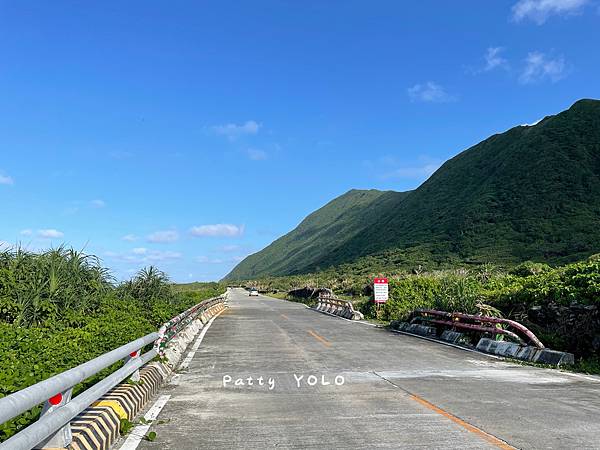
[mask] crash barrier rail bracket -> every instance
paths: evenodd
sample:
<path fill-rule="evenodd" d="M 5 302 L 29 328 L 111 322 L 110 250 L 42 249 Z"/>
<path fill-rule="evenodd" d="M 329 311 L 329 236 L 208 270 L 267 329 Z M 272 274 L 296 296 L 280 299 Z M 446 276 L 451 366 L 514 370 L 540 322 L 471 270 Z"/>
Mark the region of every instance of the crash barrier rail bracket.
<path fill-rule="evenodd" d="M 194 320 L 219 303 L 226 303 L 226 294 L 199 303 L 180 314 L 163 325 L 158 332 L 151 333 L 80 365 L 0 399 L 0 425 L 42 403 L 42 411 L 37 421 L 0 444 L 0 450 L 25 450 L 33 448 L 68 448 L 72 439 L 70 421 L 125 379 L 129 378 L 133 381 L 139 381 L 139 369 L 157 356 L 163 356 L 166 345 Z M 73 387 L 106 368 L 122 360 L 123 366 L 75 397 L 71 398 Z M 142 354 L 142 350 L 149 345 L 153 345 L 151 349 Z"/>
<path fill-rule="evenodd" d="M 324 312 L 342 317 L 353 320 L 363 320 L 365 316 L 360 312 L 355 310 L 351 302 L 328 296 L 319 296 L 317 300 L 317 305 L 315 309 L 319 311 Z"/>

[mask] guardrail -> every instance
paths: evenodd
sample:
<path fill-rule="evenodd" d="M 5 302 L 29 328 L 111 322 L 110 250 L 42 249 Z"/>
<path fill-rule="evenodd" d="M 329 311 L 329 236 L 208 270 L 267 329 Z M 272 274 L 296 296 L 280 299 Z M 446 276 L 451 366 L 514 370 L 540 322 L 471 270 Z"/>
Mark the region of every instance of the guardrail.
<path fill-rule="evenodd" d="M 318 296 L 316 310 L 339 316 L 353 320 L 361 320 L 365 318 L 361 312 L 354 310 L 352 303 L 348 301 L 334 298 L 335 297 L 323 296 Z"/>
<path fill-rule="evenodd" d="M 575 359 L 572 353 L 547 349 L 529 329 L 520 323 L 507 319 L 423 309 L 413 311 L 411 315 L 412 319 L 410 322 L 394 321 L 390 323 L 391 328 L 399 332 L 428 338 L 475 349 L 481 352 L 526 361 L 550 365 L 558 367 L 574 363 Z M 473 340 L 480 333 L 491 334 L 495 338 L 481 337 L 475 347 Z M 514 342 L 494 339 L 500 334 L 511 338 Z M 498 325 L 509 327 L 512 331 L 502 328 L 498 328 Z M 468 334 L 461 332 L 466 330 L 472 332 Z"/>
<path fill-rule="evenodd" d="M 118 384 L 129 377 L 134 381 L 139 380 L 139 369 L 154 358 L 164 353 L 164 349 L 173 338 L 196 318 L 212 307 L 226 299 L 225 295 L 203 301 L 177 316 L 162 326 L 158 332 L 151 333 L 80 365 L 0 399 L 0 425 L 42 403 L 43 403 L 40 419 L 4 442 L 0 444 L 0 450 L 25 450 L 33 448 L 67 448 L 72 440 L 70 421 Z M 71 398 L 73 387 L 122 359 L 123 366 L 74 398 Z M 143 348 L 152 344 L 153 348 L 141 354 Z"/>
<path fill-rule="evenodd" d="M 164 354 L 164 350 L 169 341 L 204 311 L 218 303 L 225 300 L 225 295 L 206 300 L 192 307 L 165 323 L 160 329 L 158 333 L 159 337 L 156 342 L 155 348 L 162 357 Z"/>
<path fill-rule="evenodd" d="M 542 342 L 525 326 L 515 321 L 502 318 L 481 316 L 454 312 L 455 313 L 426 309 L 417 309 L 411 315 L 411 319 L 410 323 L 417 321 L 424 323 L 431 323 L 448 327 L 452 329 L 462 329 L 484 333 L 488 333 L 494 336 L 499 335 L 503 335 L 512 339 L 521 344 L 531 344 L 538 348 L 544 348 Z M 498 325 L 502 325 L 510 329 L 498 327 Z"/>

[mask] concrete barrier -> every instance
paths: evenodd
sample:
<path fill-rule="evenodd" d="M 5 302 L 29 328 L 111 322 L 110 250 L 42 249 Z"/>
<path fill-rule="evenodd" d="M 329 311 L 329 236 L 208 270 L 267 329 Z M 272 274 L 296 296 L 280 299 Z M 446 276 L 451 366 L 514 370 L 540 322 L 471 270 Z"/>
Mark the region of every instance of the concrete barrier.
<path fill-rule="evenodd" d="M 554 365 L 559 366 L 563 365 L 574 364 L 574 355 L 570 353 L 563 352 L 547 349 L 543 349 L 537 353 L 535 357 L 534 362 L 544 364 Z"/>
<path fill-rule="evenodd" d="M 499 341 L 488 338 L 480 338 L 475 350 L 485 353 L 548 365 L 559 366 L 574 363 L 574 355 L 570 353 L 523 345 L 517 343 L 505 341 Z M 436 328 L 419 324 L 411 324 L 407 322 L 393 321 L 389 323 L 391 328 L 403 332 L 431 338 L 437 339 Z M 444 330 L 439 339 L 447 342 L 472 348 L 472 346 L 466 344 L 466 336 L 462 333 L 450 330 Z"/>
<path fill-rule="evenodd" d="M 426 337 L 437 338 L 437 333 L 435 327 L 431 327 L 426 325 L 418 324 L 411 324 L 407 322 L 394 321 L 390 323 L 391 328 L 408 333 Z"/>
<path fill-rule="evenodd" d="M 571 353 L 558 351 L 530 346 L 526 346 L 515 343 L 502 341 L 498 341 L 488 338 L 481 338 L 476 347 L 478 351 L 521 360 L 551 365 L 559 367 L 559 366 L 574 363 L 574 355 Z"/>
<path fill-rule="evenodd" d="M 354 310 L 353 306 L 351 302 L 339 299 L 327 297 L 319 297 L 317 300 L 317 304 L 314 309 L 326 313 L 335 315 L 352 320 L 364 320 L 364 316 L 361 312 Z"/>
<path fill-rule="evenodd" d="M 391 328 L 401 331 L 407 331 L 407 330 L 410 325 L 408 322 L 396 321 L 392 321 L 390 324 Z"/>
<path fill-rule="evenodd" d="M 465 335 L 462 333 L 454 331 L 449 330 L 445 330 L 440 337 L 440 339 L 454 344 L 463 343 L 465 340 Z"/>
<path fill-rule="evenodd" d="M 437 335 L 436 330 L 434 327 L 430 327 L 425 325 L 417 324 L 410 324 L 406 329 L 407 332 L 415 334 L 422 336 L 431 337 L 436 337 Z"/>

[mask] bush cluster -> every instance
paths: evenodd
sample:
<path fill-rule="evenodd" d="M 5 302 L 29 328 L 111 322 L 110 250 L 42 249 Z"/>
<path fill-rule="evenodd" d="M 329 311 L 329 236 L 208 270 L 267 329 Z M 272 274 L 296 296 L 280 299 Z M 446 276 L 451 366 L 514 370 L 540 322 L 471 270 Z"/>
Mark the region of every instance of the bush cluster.
<path fill-rule="evenodd" d="M 158 329 L 166 321 L 204 299 L 220 295 L 224 288 L 217 283 L 200 283 L 192 290 L 181 292 L 175 288 L 164 273 L 153 267 L 141 270 L 133 279 L 117 285 L 97 258 L 64 247 L 37 254 L 18 249 L 0 252 L 0 398 L 80 364 Z M 4 440 L 32 422 L 40 414 L 38 407 L 0 426 L 0 441 Z M 120 365 L 116 364 L 76 388 L 75 393 L 92 384 Z"/>

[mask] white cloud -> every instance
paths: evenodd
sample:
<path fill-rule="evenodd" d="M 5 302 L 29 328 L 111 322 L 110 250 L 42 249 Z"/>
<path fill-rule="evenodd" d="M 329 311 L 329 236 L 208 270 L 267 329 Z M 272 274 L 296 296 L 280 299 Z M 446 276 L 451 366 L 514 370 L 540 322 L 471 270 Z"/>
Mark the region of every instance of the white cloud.
<path fill-rule="evenodd" d="M 553 82 L 557 82 L 558 81 L 566 76 L 566 65 L 563 57 L 553 58 L 549 57 L 543 53 L 536 51 L 529 53 L 525 60 L 525 66 L 519 78 L 520 83 L 525 84 L 530 84 L 542 81 L 548 79 Z"/>
<path fill-rule="evenodd" d="M 11 177 L 0 173 L 0 185 L 13 185 L 14 183 L 14 179 Z"/>
<path fill-rule="evenodd" d="M 90 201 L 90 205 L 94 208 L 103 208 L 107 205 L 106 204 L 103 200 L 97 199 Z"/>
<path fill-rule="evenodd" d="M 489 47 L 486 51 L 484 57 L 486 64 L 482 71 L 486 72 L 498 68 L 508 68 L 508 61 L 499 54 L 504 51 L 504 47 Z"/>
<path fill-rule="evenodd" d="M 407 90 L 408 95 L 412 102 L 422 102 L 441 103 L 455 101 L 457 97 L 448 94 L 442 86 L 432 81 L 429 81 L 423 84 L 417 84 Z"/>
<path fill-rule="evenodd" d="M 23 236 L 32 236 L 33 232 L 31 229 L 23 229 L 25 230 L 21 230 L 20 233 Z"/>
<path fill-rule="evenodd" d="M 121 239 L 125 241 L 132 242 L 137 240 L 138 238 L 136 235 L 132 234 L 128 234 L 124 236 Z"/>
<path fill-rule="evenodd" d="M 40 238 L 49 239 L 58 238 L 62 238 L 64 235 L 64 233 L 55 229 L 39 229 L 37 233 Z"/>
<path fill-rule="evenodd" d="M 150 250 L 143 248 L 135 248 L 129 253 L 121 253 L 110 251 L 103 252 L 105 256 L 116 260 L 132 264 L 145 264 L 159 262 L 166 262 L 180 259 L 184 256 L 179 252 L 168 251 Z"/>
<path fill-rule="evenodd" d="M 244 233 L 245 225 L 219 224 L 212 224 L 210 225 L 202 225 L 193 227 L 189 230 L 192 236 L 201 237 L 233 237 L 240 236 Z"/>
<path fill-rule="evenodd" d="M 212 127 L 213 132 L 218 135 L 222 135 L 225 136 L 231 140 L 234 140 L 238 137 L 242 135 L 253 135 L 257 134 L 262 125 L 253 120 L 249 120 L 244 123 L 239 125 L 231 123 L 222 125 L 217 125 Z"/>
<path fill-rule="evenodd" d="M 179 236 L 177 232 L 173 230 L 167 230 L 165 231 L 157 231 L 147 236 L 147 241 L 154 243 L 165 243 L 174 242 L 178 240 Z"/>
<path fill-rule="evenodd" d="M 266 152 L 260 149 L 248 148 L 246 151 L 247 154 L 249 159 L 257 161 L 260 160 L 266 160 L 268 156 Z"/>
<path fill-rule="evenodd" d="M 513 19 L 518 22 L 526 19 L 530 19 L 540 25 L 544 23 L 552 15 L 571 15 L 579 13 L 590 0 L 520 0 L 512 7 Z"/>

